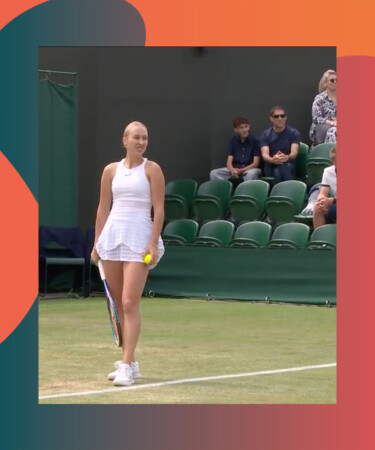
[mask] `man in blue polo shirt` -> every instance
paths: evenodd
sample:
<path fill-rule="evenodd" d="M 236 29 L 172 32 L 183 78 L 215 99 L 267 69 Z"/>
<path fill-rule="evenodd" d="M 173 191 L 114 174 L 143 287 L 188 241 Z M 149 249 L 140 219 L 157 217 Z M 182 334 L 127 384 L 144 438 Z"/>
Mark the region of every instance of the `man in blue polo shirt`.
<path fill-rule="evenodd" d="M 239 116 L 233 119 L 233 124 L 235 135 L 229 142 L 226 167 L 214 169 L 210 172 L 210 180 L 218 180 L 231 178 L 238 179 L 243 178 L 245 181 L 259 178 L 261 172 L 260 165 L 260 148 L 258 139 L 250 133 L 250 124 L 248 118 L 241 116 Z"/>
<path fill-rule="evenodd" d="M 284 108 L 280 106 L 274 106 L 270 112 L 270 120 L 273 126 L 262 132 L 259 139 L 260 141 L 261 153 L 263 161 L 263 171 L 265 176 L 270 177 L 274 177 L 275 184 L 279 182 L 294 179 L 296 163 L 296 159 L 298 155 L 298 151 L 301 138 L 299 131 L 291 127 L 286 125 L 287 115 Z"/>

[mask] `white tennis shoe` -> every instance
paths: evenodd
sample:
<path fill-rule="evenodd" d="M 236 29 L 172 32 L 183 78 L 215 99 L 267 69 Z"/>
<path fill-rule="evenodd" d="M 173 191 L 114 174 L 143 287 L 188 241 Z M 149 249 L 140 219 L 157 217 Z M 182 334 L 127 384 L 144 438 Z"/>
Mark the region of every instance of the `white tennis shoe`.
<path fill-rule="evenodd" d="M 117 370 L 117 373 L 112 383 L 116 386 L 129 386 L 133 384 L 134 383 L 131 366 L 129 364 L 121 363 L 120 363 Z"/>
<path fill-rule="evenodd" d="M 133 379 L 138 379 L 142 378 L 142 376 L 139 367 L 139 363 L 136 361 L 131 363 L 131 367 Z"/>
<path fill-rule="evenodd" d="M 137 379 L 142 378 L 142 376 L 139 367 L 139 363 L 137 362 L 132 362 L 130 366 L 131 367 L 133 379 Z M 108 380 L 114 380 L 117 374 L 118 370 L 120 364 L 122 364 L 122 361 L 116 361 L 114 364 L 115 370 L 109 373 L 108 376 Z"/>

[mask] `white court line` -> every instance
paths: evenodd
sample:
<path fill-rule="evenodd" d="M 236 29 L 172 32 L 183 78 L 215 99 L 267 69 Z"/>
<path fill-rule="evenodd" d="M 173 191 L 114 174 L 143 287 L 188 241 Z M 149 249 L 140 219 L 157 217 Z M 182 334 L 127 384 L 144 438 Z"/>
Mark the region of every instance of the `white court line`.
<path fill-rule="evenodd" d="M 304 366 L 273 370 L 236 374 L 195 378 L 191 378 L 152 383 L 111 388 L 100 390 L 55 394 L 40 396 L 39 400 L 59 398 L 81 396 L 86 396 L 123 391 L 124 390 L 128 391 L 131 390 L 143 389 L 173 385 L 217 380 L 230 379 L 245 377 L 250 377 L 262 375 L 268 375 L 292 372 L 321 369 L 326 368 L 335 367 L 337 363 L 328 363 L 330 364 L 325 364 L 310 366 Z"/>

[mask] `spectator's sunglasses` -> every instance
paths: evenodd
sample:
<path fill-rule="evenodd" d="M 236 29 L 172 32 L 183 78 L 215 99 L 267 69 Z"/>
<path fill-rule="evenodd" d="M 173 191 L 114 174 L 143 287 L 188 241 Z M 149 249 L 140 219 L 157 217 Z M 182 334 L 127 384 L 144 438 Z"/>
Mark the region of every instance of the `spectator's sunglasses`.
<path fill-rule="evenodd" d="M 337 79 L 335 78 L 331 78 L 328 80 L 332 83 L 337 82 Z"/>
<path fill-rule="evenodd" d="M 276 114 L 271 116 L 276 119 L 279 118 L 285 118 L 286 116 L 285 112 L 284 114 Z"/>

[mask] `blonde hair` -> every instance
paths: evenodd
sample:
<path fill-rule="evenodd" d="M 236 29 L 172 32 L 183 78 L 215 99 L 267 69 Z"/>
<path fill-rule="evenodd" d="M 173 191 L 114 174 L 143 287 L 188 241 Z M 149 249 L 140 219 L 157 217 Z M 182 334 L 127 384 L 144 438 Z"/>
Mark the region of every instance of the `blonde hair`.
<path fill-rule="evenodd" d="M 329 76 L 333 75 L 337 75 L 335 70 L 331 69 L 330 69 L 326 71 L 325 71 L 321 78 L 319 82 L 319 93 L 320 93 L 326 90 L 326 83 Z"/>
<path fill-rule="evenodd" d="M 135 126 L 143 126 L 147 131 L 147 129 L 146 125 L 141 122 L 137 121 L 134 121 L 130 123 L 125 127 L 123 134 L 123 137 L 126 137 L 128 134 L 131 128 L 133 128 Z"/>

